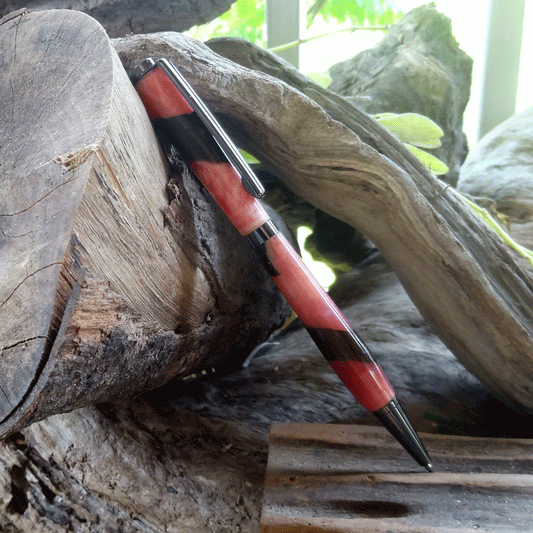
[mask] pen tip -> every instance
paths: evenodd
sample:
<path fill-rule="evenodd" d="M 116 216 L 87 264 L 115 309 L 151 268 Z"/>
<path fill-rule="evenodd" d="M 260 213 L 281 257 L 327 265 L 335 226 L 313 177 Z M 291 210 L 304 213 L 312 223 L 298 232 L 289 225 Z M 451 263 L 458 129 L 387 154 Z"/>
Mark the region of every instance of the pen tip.
<path fill-rule="evenodd" d="M 395 396 L 387 405 L 373 413 L 382 423 L 385 427 L 410 454 L 420 465 L 425 467 L 429 472 L 433 471 L 431 460 L 424 446 L 400 405 Z"/>

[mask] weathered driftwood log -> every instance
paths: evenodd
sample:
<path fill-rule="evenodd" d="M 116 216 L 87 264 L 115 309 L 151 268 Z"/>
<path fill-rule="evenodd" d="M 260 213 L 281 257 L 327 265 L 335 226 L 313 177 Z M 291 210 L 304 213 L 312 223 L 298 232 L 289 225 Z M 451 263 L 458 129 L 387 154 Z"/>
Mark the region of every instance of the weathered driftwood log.
<path fill-rule="evenodd" d="M 367 417 L 329 367 L 306 332 L 301 329 L 277 336 L 278 346 L 243 370 L 216 381 L 191 381 L 185 386 L 169 385 L 128 402 L 85 408 L 38 422 L 0 443 L 0 459 L 4 465 L 0 482 L 0 525 L 6 530 L 34 533 L 61 533 L 69 530 L 82 533 L 119 532 L 222 533 L 254 533 L 258 528 L 266 466 L 268 429 L 272 422 L 349 423 L 353 421 L 375 423 L 373 417 Z M 532 426 L 506 408 L 458 362 L 430 330 L 389 268 L 381 262 L 373 262 L 352 273 L 343 294 L 345 315 L 356 325 L 387 373 L 418 431 L 477 436 L 533 437 Z M 363 471 L 374 472 L 388 465 L 379 454 L 364 460 Z M 400 448 L 396 460 L 405 462 L 407 473 L 418 467 Z M 431 447 L 436 468 L 446 468 L 446 458 Z"/>
<path fill-rule="evenodd" d="M 442 147 L 429 151 L 446 162 L 452 170 L 443 178 L 450 183 L 456 183 L 459 168 L 467 152 L 466 139 L 462 129 L 463 113 L 469 97 L 472 61 L 459 47 L 453 36 L 450 20 L 428 4 L 415 9 L 393 26 L 379 43 L 349 60 L 331 68 L 332 83 L 328 89 L 342 95 L 360 109 L 370 114 L 385 112 L 416 112 L 429 116 L 443 128 Z M 332 217 L 300 199 L 297 206 L 293 195 L 286 195 L 286 189 L 276 180 L 268 180 L 269 199 L 277 209 L 289 215 L 288 223 L 311 225 L 313 232 L 306 242 L 306 248 L 319 260 L 326 261 L 331 268 L 345 270 L 354 265 L 372 250 L 371 244 L 353 227 Z M 214 50 L 231 59 L 233 51 L 239 56 L 243 46 L 240 40 L 214 39 L 207 43 Z"/>
<path fill-rule="evenodd" d="M 487 208 L 491 211 L 504 214 L 507 218 L 505 222 L 506 229 L 513 240 L 528 249 L 533 251 L 533 148 L 531 144 L 533 133 L 533 107 L 514 115 L 485 135 L 471 150 L 462 168 L 457 186 L 458 190 L 487 201 Z M 524 267 L 531 268 L 530 264 L 523 259 Z"/>
<path fill-rule="evenodd" d="M 461 191 L 473 196 L 489 198 L 495 202 L 495 208 L 514 222 L 527 222 L 533 220 L 533 148 L 531 142 L 533 135 L 533 106 L 509 118 L 484 136 L 471 150 L 462 168 L 457 187 Z"/>
<path fill-rule="evenodd" d="M 176 63 L 214 109 L 230 118 L 226 123 L 243 147 L 254 154 L 276 175 L 280 176 L 295 193 L 326 212 L 357 227 L 377 245 L 394 269 L 423 316 L 463 364 L 494 391 L 517 408 L 533 409 L 533 345 L 532 276 L 517 265 L 512 253 L 455 192 L 431 175 L 403 145 L 367 115 L 333 93 L 318 87 L 269 53 L 247 45 L 242 48 L 242 62 L 269 73 L 271 77 L 221 58 L 202 44 L 178 34 L 131 36 L 115 43 L 127 69 L 149 54 L 169 56 Z"/>
<path fill-rule="evenodd" d="M 34 11 L 68 8 L 86 13 L 100 22 L 110 36 L 115 37 L 122 36 L 132 33 L 148 33 L 156 31 L 184 31 L 195 25 L 206 23 L 216 18 L 229 9 L 236 0 L 153 0 L 148 3 L 138 0 L 93 0 L 89 2 L 82 0 L 69 0 L 68 5 L 62 0 L 9 0 L 0 4 L 0 18 L 16 10 L 25 8 Z"/>
<path fill-rule="evenodd" d="M 282 322 L 287 307 L 250 248 L 209 199 L 193 177 L 184 170 L 175 169 L 170 183 L 163 157 L 145 111 L 101 25 L 85 14 L 66 10 L 31 13 L 3 20 L 0 24 L 1 99 L 3 112 L 0 121 L 0 253 L 0 435 L 46 416 L 155 387 L 174 377 L 224 364 L 233 369 Z"/>
<path fill-rule="evenodd" d="M 415 8 L 389 29 L 385 37 L 375 46 L 358 54 L 353 58 L 337 64 L 330 68 L 332 82 L 328 88 L 332 91 L 346 97 L 360 109 L 370 114 L 389 112 L 401 113 L 414 112 L 430 117 L 443 129 L 442 146 L 430 152 L 446 162 L 451 171 L 444 177 L 448 183 L 455 185 L 462 164 L 468 151 L 466 137 L 463 132 L 463 116 L 470 94 L 472 59 L 460 49 L 453 35 L 450 19 L 429 4 Z"/>

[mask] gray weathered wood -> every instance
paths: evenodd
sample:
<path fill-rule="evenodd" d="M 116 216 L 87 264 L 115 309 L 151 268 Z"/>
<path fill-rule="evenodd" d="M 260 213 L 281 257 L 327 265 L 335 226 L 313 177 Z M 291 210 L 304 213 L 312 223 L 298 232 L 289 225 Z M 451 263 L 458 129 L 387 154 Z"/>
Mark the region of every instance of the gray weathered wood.
<path fill-rule="evenodd" d="M 0 370 L 0 432 L 1 436 L 45 416 L 152 388 L 174 377 L 226 363 L 230 368 L 243 361 L 256 344 L 267 338 L 272 328 L 282 323 L 288 309 L 251 249 L 186 170 L 177 166 L 169 172 L 145 111 L 102 26 L 81 12 L 59 10 L 22 14 L 0 24 L 1 99 L 4 112 L 0 121 L 2 178 L 0 184 Z"/>
<path fill-rule="evenodd" d="M 397 24 L 393 25 L 381 41 L 371 48 L 361 52 L 352 58 L 332 66 L 330 70 L 332 81 L 328 89 L 349 99 L 360 109 L 370 114 L 389 112 L 403 113 L 415 112 L 429 117 L 443 129 L 442 146 L 429 151 L 447 164 L 450 170 L 445 178 L 448 183 L 455 185 L 462 164 L 468 151 L 466 137 L 463 131 L 463 115 L 469 99 L 473 61 L 459 46 L 455 39 L 450 19 L 436 9 L 434 5 L 426 4 L 415 8 L 404 16 Z"/>
<path fill-rule="evenodd" d="M 173 533 L 250 533 L 258 531 L 268 450 L 268 431 L 272 422 L 349 423 L 377 423 L 373 417 L 366 415 L 327 364 L 303 328 L 275 337 L 279 344 L 244 370 L 216 380 L 176 382 L 132 400 L 83 409 L 39 421 L 0 444 L 0 457 L 4 473 L 0 489 L 0 523 L 27 532 L 59 533 L 69 529 L 80 533 L 108 531 L 169 531 Z M 391 271 L 382 261 L 371 262 L 352 274 L 341 299 L 335 296 L 385 369 L 417 430 L 479 436 L 533 437 L 531 422 L 511 412 L 497 400 L 460 364 L 429 329 Z M 409 471 L 419 468 L 401 449 L 389 447 L 384 454 L 360 457 L 366 471 L 376 470 L 382 463 L 404 457 Z M 442 466 L 446 461 L 441 453 L 434 458 Z"/>
<path fill-rule="evenodd" d="M 457 185 L 458 190 L 470 195 L 488 198 L 495 202 L 494 208 L 509 217 L 512 222 L 529 222 L 533 217 L 533 149 L 531 141 L 533 134 L 533 107 L 512 116 L 488 133 L 473 146 L 462 168 Z"/>
<path fill-rule="evenodd" d="M 339 533 L 344 532 L 457 533 L 526 531 L 530 530 L 533 505 L 532 440 L 490 439 L 449 437 L 442 435 L 421 435 L 436 461 L 436 472 L 422 474 L 411 466 L 409 457 L 401 453 L 400 447 L 384 429 L 358 426 L 303 424 L 280 424 L 272 426 L 260 531 L 265 533 L 309 531 Z"/>
<path fill-rule="evenodd" d="M 25 8 L 34 11 L 68 8 L 86 13 L 101 23 L 109 35 L 113 37 L 123 36 L 132 33 L 146 33 L 158 31 L 184 31 L 196 25 L 206 23 L 216 18 L 229 9 L 236 0 L 153 0 L 148 3 L 142 1 L 124 0 L 95 0 L 88 2 L 81 0 L 70 0 L 67 5 L 63 0 L 10 0 L 0 4 L 0 17 L 8 14 L 14 10 Z"/>
<path fill-rule="evenodd" d="M 253 153 L 297 194 L 326 212 L 354 226 L 370 238 L 387 258 L 423 316 L 463 364 L 495 392 L 518 409 L 533 410 L 533 314 L 531 302 L 533 280 L 530 274 L 518 266 L 513 254 L 471 209 L 448 187 L 434 177 L 395 138 L 369 117 L 338 96 L 318 87 L 269 53 L 244 43 L 241 57 L 247 65 L 253 64 L 256 70 L 244 68 L 213 53 L 202 44 L 178 34 L 162 34 L 151 36 L 134 36 L 114 42 L 127 69 L 147 55 L 164 55 L 173 59 L 213 109 L 232 118 L 225 122 L 243 147 Z M 240 53 L 233 48 L 231 56 L 235 59 Z M 290 87 L 287 82 L 296 85 L 300 90 Z"/>

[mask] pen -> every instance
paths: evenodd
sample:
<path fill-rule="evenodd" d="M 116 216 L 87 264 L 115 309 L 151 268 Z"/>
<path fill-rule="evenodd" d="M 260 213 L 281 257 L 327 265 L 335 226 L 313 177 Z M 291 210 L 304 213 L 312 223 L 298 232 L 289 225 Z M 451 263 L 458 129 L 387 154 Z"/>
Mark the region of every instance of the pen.
<path fill-rule="evenodd" d="M 432 471 L 429 455 L 398 401 L 391 385 L 370 351 L 326 292 L 314 277 L 293 248 L 268 216 L 259 199 L 265 192 L 263 186 L 218 122 L 192 87 L 175 66 L 167 59 L 148 58 L 132 70 L 130 78 L 142 100 L 156 132 L 175 146 L 190 168 L 239 232 L 248 239 L 257 252 L 267 271 L 302 322 L 319 349 L 350 392 L 365 409 L 375 415 L 388 430 L 419 464 Z"/>

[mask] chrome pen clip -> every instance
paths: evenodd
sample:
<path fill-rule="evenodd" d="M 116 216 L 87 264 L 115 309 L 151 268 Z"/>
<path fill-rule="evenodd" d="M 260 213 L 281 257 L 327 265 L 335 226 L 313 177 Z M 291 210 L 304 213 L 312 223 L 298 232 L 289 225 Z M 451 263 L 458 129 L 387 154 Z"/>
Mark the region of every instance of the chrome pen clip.
<path fill-rule="evenodd" d="M 167 58 L 156 59 L 147 57 L 131 74 L 132 81 L 138 80 L 148 71 L 157 66 L 161 68 L 174 83 L 210 133 L 230 163 L 240 175 L 243 187 L 248 193 L 257 198 L 261 198 L 265 193 L 265 189 L 242 155 L 227 135 L 217 120 L 185 78 Z"/>

